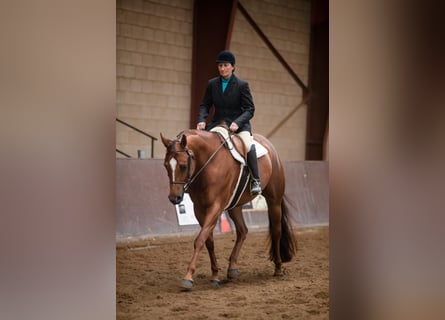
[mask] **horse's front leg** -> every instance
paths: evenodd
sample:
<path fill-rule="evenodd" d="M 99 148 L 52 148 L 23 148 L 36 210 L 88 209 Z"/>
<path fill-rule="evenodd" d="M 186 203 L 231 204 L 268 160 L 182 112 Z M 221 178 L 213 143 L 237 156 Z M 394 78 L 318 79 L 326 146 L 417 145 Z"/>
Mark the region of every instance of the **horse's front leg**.
<path fill-rule="evenodd" d="M 233 279 L 239 276 L 239 271 L 237 266 L 238 258 L 241 248 L 246 238 L 248 231 L 242 212 L 242 207 L 236 207 L 228 211 L 230 216 L 235 224 L 236 230 L 236 242 L 232 251 L 231 255 L 229 259 L 229 266 L 227 272 L 227 279 Z"/>
<path fill-rule="evenodd" d="M 206 241 L 206 247 L 208 251 L 211 264 L 212 277 L 211 278 L 211 284 L 214 286 L 219 286 L 220 282 L 218 275 L 219 268 L 218 266 L 214 248 L 213 229 Z"/>
<path fill-rule="evenodd" d="M 220 210 L 219 208 L 211 210 L 200 210 L 195 207 L 195 215 L 201 225 L 201 229 L 199 233 L 194 242 L 194 252 L 191 260 L 188 266 L 186 275 L 184 277 L 181 282 L 181 287 L 185 289 L 191 289 L 193 285 L 193 276 L 195 272 L 196 268 L 196 264 L 200 253 L 205 243 L 213 244 L 213 238 L 212 234 L 215 227 L 217 223 Z M 216 258 L 213 254 L 215 261 L 215 269 L 216 267 Z M 210 241 L 208 242 L 209 237 L 211 237 Z M 212 262 L 212 255 L 211 260 Z"/>

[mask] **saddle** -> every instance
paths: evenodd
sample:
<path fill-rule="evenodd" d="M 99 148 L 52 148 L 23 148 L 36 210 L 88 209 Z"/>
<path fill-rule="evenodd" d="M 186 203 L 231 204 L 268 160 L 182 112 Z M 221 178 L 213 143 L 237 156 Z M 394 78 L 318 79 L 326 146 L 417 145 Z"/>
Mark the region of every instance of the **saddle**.
<path fill-rule="evenodd" d="M 237 205 L 242 195 L 248 184 L 249 180 L 250 173 L 248 169 L 246 161 L 247 153 L 246 148 L 243 142 L 239 136 L 235 134 L 230 136 L 228 128 L 219 126 L 217 126 L 209 131 L 217 133 L 221 140 L 226 144 L 227 148 L 231 153 L 234 159 L 240 163 L 240 170 L 238 178 L 235 189 L 233 190 L 229 201 L 223 210 L 227 210 L 231 209 Z M 255 145 L 257 157 L 258 159 L 263 156 L 267 154 L 268 150 L 257 141 L 253 139 L 253 142 Z"/>
<path fill-rule="evenodd" d="M 212 132 L 216 132 L 220 136 L 221 140 L 225 141 L 228 149 L 231 153 L 234 159 L 243 165 L 246 165 L 247 150 L 243 142 L 240 137 L 236 134 L 230 135 L 228 129 L 221 126 L 217 126 L 210 130 Z M 256 154 L 258 159 L 267 154 L 267 149 L 257 141 L 253 138 L 253 143 L 255 144 Z"/>

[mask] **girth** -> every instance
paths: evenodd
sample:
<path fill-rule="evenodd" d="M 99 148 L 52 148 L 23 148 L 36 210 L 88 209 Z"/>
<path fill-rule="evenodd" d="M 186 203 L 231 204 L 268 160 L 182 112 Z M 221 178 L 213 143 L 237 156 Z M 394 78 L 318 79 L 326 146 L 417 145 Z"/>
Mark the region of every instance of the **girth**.
<path fill-rule="evenodd" d="M 238 177 L 237 183 L 228 204 L 223 210 L 227 210 L 231 209 L 237 205 L 249 181 L 249 176 L 250 176 L 248 168 L 246 165 L 240 164 L 240 173 Z"/>

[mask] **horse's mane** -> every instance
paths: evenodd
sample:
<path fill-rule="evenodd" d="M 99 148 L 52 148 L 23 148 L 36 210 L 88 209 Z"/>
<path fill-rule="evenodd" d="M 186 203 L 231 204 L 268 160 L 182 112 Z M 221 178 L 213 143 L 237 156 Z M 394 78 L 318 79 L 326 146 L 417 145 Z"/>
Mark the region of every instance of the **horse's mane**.
<path fill-rule="evenodd" d="M 180 141 L 185 134 L 186 137 L 193 136 L 198 136 L 202 137 L 207 138 L 213 135 L 213 132 L 208 131 L 204 130 L 191 129 L 187 129 L 180 132 L 177 136 L 175 140 Z M 210 132 L 210 136 L 209 134 Z"/>
<path fill-rule="evenodd" d="M 167 148 L 167 152 L 177 152 L 177 147 L 176 149 L 177 144 L 181 144 L 184 137 L 187 139 L 187 145 L 193 138 L 190 140 L 187 138 L 192 137 L 198 137 L 202 139 L 207 144 L 212 144 L 215 138 L 220 142 L 224 143 L 225 139 L 221 134 L 217 132 L 213 132 L 205 130 L 190 129 L 186 129 L 178 133 L 176 137 L 170 141 L 170 143 Z M 227 130 L 228 128 L 226 125 L 225 127 Z"/>
<path fill-rule="evenodd" d="M 184 135 L 187 139 L 187 137 L 192 136 L 203 136 L 201 133 L 206 131 L 204 131 L 193 129 L 187 129 L 178 133 L 174 139 L 170 140 L 170 142 L 167 148 L 167 152 L 175 152 L 177 151 L 176 146 L 179 142 L 180 145 Z"/>

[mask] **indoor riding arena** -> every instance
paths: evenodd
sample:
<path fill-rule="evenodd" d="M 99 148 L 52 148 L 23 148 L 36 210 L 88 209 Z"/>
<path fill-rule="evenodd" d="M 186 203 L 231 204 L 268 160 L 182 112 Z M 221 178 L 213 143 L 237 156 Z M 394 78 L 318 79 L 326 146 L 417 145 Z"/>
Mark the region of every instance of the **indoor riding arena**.
<path fill-rule="evenodd" d="M 117 84 L 116 149 L 116 319 L 329 319 L 329 250 L 328 127 L 328 1 L 290 0 L 228 0 L 215 2 L 204 0 L 117 0 L 116 12 L 117 49 L 116 58 Z M 195 239 L 201 229 L 194 215 L 193 204 L 187 194 L 181 204 L 173 205 L 168 198 L 170 183 L 164 163 L 165 149 L 159 134 L 172 139 L 185 129 L 195 128 L 200 103 L 209 79 L 217 75 L 215 56 L 226 48 L 236 55 L 236 76 L 248 81 L 255 105 L 255 114 L 251 121 L 253 132 L 260 134 L 272 142 L 283 164 L 285 179 L 285 205 L 297 244 L 296 254 L 292 260 L 283 264 L 284 276 L 274 277 L 274 264 L 269 257 L 269 220 L 265 198 L 258 196 L 243 206 L 243 216 L 249 231 L 238 258 L 239 277 L 228 280 L 227 273 L 230 255 L 236 240 L 235 225 L 226 211 L 222 211 L 214 231 L 214 245 L 219 267 L 219 286 L 212 285 L 209 255 L 205 248 L 199 253 L 192 290 L 185 290 L 179 287 L 193 253 Z"/>
<path fill-rule="evenodd" d="M 286 197 L 290 199 L 288 204 L 298 248 L 294 260 L 285 264 L 285 275 L 282 279 L 273 277 L 273 263 L 269 260 L 268 245 L 268 221 L 267 214 L 261 201 L 252 201 L 257 208 L 244 208 L 244 215 L 249 231 L 239 257 L 240 277 L 232 281 L 227 281 L 226 273 L 230 254 L 236 235 L 230 220 L 225 216 L 219 221 L 215 231 L 215 249 L 219 264 L 222 283 L 217 289 L 210 284 L 210 262 L 206 249 L 202 251 L 198 261 L 194 287 L 190 292 L 183 292 L 179 285 L 193 251 L 193 241 L 200 228 L 195 224 L 182 224 L 188 212 L 181 213 L 180 206 L 174 206 L 168 200 L 168 179 L 164 171 L 162 160 L 122 159 L 117 162 L 117 188 L 118 214 L 116 224 L 118 240 L 116 250 L 117 263 L 116 296 L 118 319 L 146 319 L 147 315 L 152 319 L 327 319 L 329 307 L 329 255 L 327 162 L 312 161 L 284 162 L 287 182 Z M 160 203 L 155 208 L 152 203 Z"/>

